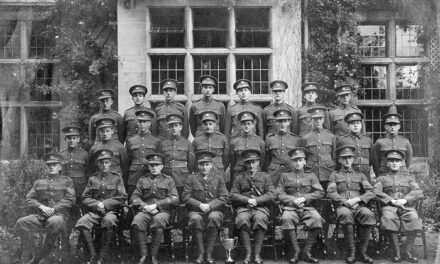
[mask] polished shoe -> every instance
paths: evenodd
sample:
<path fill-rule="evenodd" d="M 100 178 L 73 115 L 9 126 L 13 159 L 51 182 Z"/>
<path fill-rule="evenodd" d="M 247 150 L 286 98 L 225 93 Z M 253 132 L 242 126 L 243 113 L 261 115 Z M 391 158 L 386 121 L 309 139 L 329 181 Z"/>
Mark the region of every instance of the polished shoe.
<path fill-rule="evenodd" d="M 243 260 L 242 264 L 251 264 L 251 256 L 249 253 L 248 256 L 247 254 Z"/>
<path fill-rule="evenodd" d="M 203 254 L 199 254 L 195 261 L 194 260 L 195 264 L 203 264 L 204 263 Z"/>
<path fill-rule="evenodd" d="M 151 260 L 151 264 L 159 264 L 158 258 L 156 256 L 152 256 Z"/>
<path fill-rule="evenodd" d="M 289 260 L 289 264 L 296 264 L 300 261 L 299 260 L 298 256 L 295 256 L 290 259 Z"/>
<path fill-rule="evenodd" d="M 145 264 L 147 259 L 147 256 L 142 256 L 139 260 L 138 264 Z"/>
<path fill-rule="evenodd" d="M 392 260 L 393 263 L 401 263 L 401 257 L 397 256 L 394 256 Z"/>
<path fill-rule="evenodd" d="M 418 258 L 414 257 L 411 253 L 412 252 L 407 251 L 404 255 L 404 259 L 409 262 L 412 263 L 418 263 Z"/>
<path fill-rule="evenodd" d="M 262 258 L 260 257 L 262 256 L 255 256 L 255 264 L 263 264 L 264 263 Z"/>
<path fill-rule="evenodd" d="M 350 256 L 346 258 L 346 263 L 351 264 L 356 262 L 355 258 L 352 256 Z"/>
<path fill-rule="evenodd" d="M 304 254 L 302 260 L 309 263 L 319 263 L 319 260 L 313 257 L 310 252 L 304 252 Z"/>
<path fill-rule="evenodd" d="M 207 261 L 206 259 L 207 264 L 215 264 L 215 260 L 213 258 L 211 254 L 207 254 Z"/>
<path fill-rule="evenodd" d="M 361 260 L 361 262 L 370 264 L 374 263 L 374 260 L 370 257 L 366 255 L 361 255 L 359 259 L 360 262 Z"/>

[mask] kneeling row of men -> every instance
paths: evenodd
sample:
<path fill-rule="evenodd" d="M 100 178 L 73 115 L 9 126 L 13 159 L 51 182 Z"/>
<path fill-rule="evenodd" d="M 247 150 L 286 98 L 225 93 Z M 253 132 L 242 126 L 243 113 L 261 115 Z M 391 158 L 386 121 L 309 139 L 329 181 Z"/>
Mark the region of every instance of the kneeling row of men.
<path fill-rule="evenodd" d="M 214 264 L 213 251 L 218 232 L 224 219 L 223 208 L 230 200 L 235 210 L 235 222 L 245 254 L 243 264 L 250 264 L 252 251 L 254 263 L 262 264 L 261 249 L 270 216 L 269 204 L 278 198 L 282 207 L 281 228 L 291 241 L 292 253 L 289 263 L 297 263 L 300 258 L 309 263 L 319 262 L 311 253 L 311 249 L 317 238 L 324 221 L 314 206 L 314 201 L 324 197 L 325 193 L 316 176 L 311 172 L 304 171 L 308 150 L 298 147 L 289 151 L 292 170 L 282 174 L 277 189 L 273 185 L 270 175 L 259 170 L 260 151 L 253 149 L 244 150 L 242 155 L 245 165 L 243 173 L 234 178 L 230 193 L 228 193 L 223 176 L 212 170 L 214 153 L 207 151 L 196 152 L 198 172 L 188 177 L 181 199 L 187 207 L 189 222 L 198 251 L 195 263 L 204 263 L 206 254 L 206 263 Z M 375 217 L 366 204 L 377 196 L 383 204 L 381 223 L 382 229 L 388 231 L 395 251 L 393 262 L 401 262 L 401 256 L 397 233 L 402 225 L 407 234 L 405 257 L 411 262 L 418 262 L 411 252 L 416 232 L 423 227 L 414 208 L 415 201 L 422 197 L 423 193 L 415 181 L 408 174 L 399 172 L 405 155 L 396 149 L 386 153 L 389 173 L 378 178 L 373 189 L 364 174 L 352 170 L 354 147 L 346 144 L 337 150 L 341 170 L 332 173 L 327 190 L 327 197 L 337 203 L 337 222 L 343 226 L 347 247 L 347 263 L 355 263 L 355 247 L 353 226 L 357 224 L 360 232 L 359 260 L 369 264 L 374 261 L 366 254 L 371 230 L 376 223 Z M 127 196 L 122 178 L 119 174 L 110 171 L 112 154 L 110 150 L 105 149 L 97 152 L 95 159 L 99 171 L 91 176 L 84 191 L 82 203 L 88 210 L 77 222 L 75 226 L 83 236 L 89 249 L 92 263 L 101 263 L 108 254 L 113 231 L 118 222 L 117 209 L 124 206 Z M 131 224 L 140 250 L 140 263 L 146 263 L 147 257 L 146 231 L 152 233 L 151 260 L 153 264 L 158 264 L 158 252 L 164 229 L 170 221 L 170 213 L 179 202 L 179 196 L 172 178 L 162 173 L 164 158 L 162 154 L 154 153 L 146 155 L 149 172 L 139 179 L 129 202 L 137 211 Z M 71 178 L 60 175 L 62 155 L 54 154 L 43 157 L 50 173 L 46 177 L 36 181 L 26 198 L 26 203 L 40 211 L 19 219 L 15 226 L 24 241 L 30 241 L 28 234 L 37 228 L 45 228 L 48 233 L 43 249 L 31 262 L 36 264 L 51 251 L 59 232 L 65 231 L 69 208 L 75 203 L 75 194 Z M 304 223 L 308 230 L 308 236 L 301 256 L 295 229 L 299 223 Z M 92 227 L 102 227 L 101 251 L 97 254 L 91 233 Z M 250 238 L 252 232 L 254 237 L 252 250 Z"/>

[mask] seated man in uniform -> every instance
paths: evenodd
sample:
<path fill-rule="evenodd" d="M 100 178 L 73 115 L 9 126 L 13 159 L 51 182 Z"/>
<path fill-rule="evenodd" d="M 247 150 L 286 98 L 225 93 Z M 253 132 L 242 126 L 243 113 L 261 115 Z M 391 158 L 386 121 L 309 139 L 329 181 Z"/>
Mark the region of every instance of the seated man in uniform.
<path fill-rule="evenodd" d="M 235 223 L 239 231 L 241 242 L 245 248 L 246 254 L 243 264 L 250 264 L 251 260 L 251 249 L 250 230 L 253 230 L 254 236 L 254 248 L 255 264 L 263 264 L 260 254 L 270 215 L 268 205 L 274 201 L 276 195 L 269 173 L 260 172 L 259 165 L 259 160 L 261 153 L 259 150 L 249 149 L 241 153 L 246 168 L 244 172 L 235 177 L 230 194 L 232 204 L 236 210 Z"/>
<path fill-rule="evenodd" d="M 23 243 L 33 243 L 32 236 L 35 231 L 42 228 L 46 229 L 47 234 L 43 248 L 29 263 L 35 264 L 39 263 L 42 258 L 47 257 L 54 246 L 58 233 L 66 231 L 67 219 L 70 209 L 75 202 L 75 193 L 72 180 L 65 176 L 60 175 L 61 168 L 62 156 L 58 154 L 46 154 L 43 158 L 49 173 L 44 177 L 35 181 L 29 193 L 27 194 L 25 204 L 36 211 L 35 213 L 18 219 L 14 226 Z"/>
<path fill-rule="evenodd" d="M 198 173 L 189 175 L 183 194 L 183 203 L 185 203 L 189 212 L 189 226 L 193 233 L 193 237 L 197 244 L 198 252 L 197 259 L 194 261 L 198 264 L 203 264 L 205 249 L 203 236 L 206 235 L 206 259 L 208 264 L 214 264 L 215 262 L 212 256 L 213 251 L 219 228 L 221 227 L 224 217 L 222 211 L 229 198 L 224 179 L 222 176 L 212 171 L 212 159 L 216 156 L 213 152 L 201 151 L 196 153 L 196 157 L 198 162 Z"/>
<path fill-rule="evenodd" d="M 127 197 L 122 178 L 120 174 L 110 171 L 113 154 L 111 150 L 106 149 L 102 149 L 96 152 L 95 157 L 96 163 L 99 168 L 99 172 L 93 174 L 89 179 L 88 184 L 84 190 L 82 203 L 88 211 L 86 214 L 79 219 L 75 227 L 79 230 L 87 244 L 90 253 L 91 263 L 102 263 L 104 258 L 108 256 L 110 243 L 113 235 L 114 228 L 118 223 L 117 210 L 123 206 Z M 100 226 L 102 229 L 101 250 L 98 258 L 91 233 L 91 229 L 96 226 Z"/>
<path fill-rule="evenodd" d="M 138 182 L 134 191 L 131 197 L 130 204 L 138 211 L 131 225 L 134 230 L 140 250 L 141 257 L 138 264 L 144 264 L 147 258 L 146 230 L 151 230 L 152 234 L 152 246 L 151 248 L 152 264 L 158 264 L 158 252 L 160 244 L 163 238 L 163 230 L 169 222 L 170 216 L 170 211 L 174 206 L 178 204 L 178 196 L 174 181 L 171 177 L 161 173 L 163 166 L 163 154 L 151 153 L 145 157 L 147 158 L 149 173 L 141 178 Z"/>
<path fill-rule="evenodd" d="M 370 200 L 375 197 L 373 188 L 364 174 L 353 170 L 352 166 L 354 159 L 354 155 L 355 147 L 350 145 L 344 145 L 337 149 L 338 161 L 341 165 L 341 169 L 330 174 L 329 184 L 327 190 L 327 197 L 339 204 L 336 210 L 337 216 L 337 221 L 343 228 L 345 241 L 347 242 L 348 250 L 346 261 L 348 263 L 355 263 L 355 252 L 356 250 L 354 238 L 354 225 L 358 223 L 358 228 L 360 236 L 360 260 L 365 263 L 373 263 L 374 261 L 367 254 L 369 237 L 373 227 L 376 223 L 375 217 L 372 211 L 366 206 Z"/>
<path fill-rule="evenodd" d="M 422 230 L 422 223 L 414 207 L 417 200 L 423 197 L 423 192 L 415 181 L 413 177 L 407 174 L 402 167 L 405 157 L 404 153 L 398 150 L 389 150 L 385 153 L 387 160 L 387 164 L 389 171 L 386 175 L 379 177 L 374 187 L 377 196 L 383 204 L 381 222 L 381 228 L 389 233 L 395 253 L 393 260 L 394 263 L 401 263 L 401 257 L 398 233 L 402 226 L 406 234 L 405 248 L 404 252 L 406 260 L 413 263 L 417 263 L 418 259 L 414 257 L 412 251 L 416 234 Z"/>
<path fill-rule="evenodd" d="M 323 223 L 323 219 L 317 211 L 312 205 L 312 202 L 324 197 L 324 191 L 314 173 L 304 171 L 304 167 L 306 163 L 306 156 L 308 153 L 306 149 L 298 147 L 289 151 L 288 153 L 292 160 L 292 171 L 287 173 L 283 173 L 278 186 L 276 190 L 283 209 L 281 220 L 281 229 L 285 231 L 291 242 L 293 252 L 293 256 L 289 261 L 290 264 L 298 263 L 300 250 L 297 240 L 296 231 L 296 226 L 302 222 L 308 229 L 308 234 L 304 250 L 303 260 L 310 263 L 319 263 L 318 259 L 314 258 L 311 253 L 312 246 L 316 241 L 319 231 L 322 227 Z"/>

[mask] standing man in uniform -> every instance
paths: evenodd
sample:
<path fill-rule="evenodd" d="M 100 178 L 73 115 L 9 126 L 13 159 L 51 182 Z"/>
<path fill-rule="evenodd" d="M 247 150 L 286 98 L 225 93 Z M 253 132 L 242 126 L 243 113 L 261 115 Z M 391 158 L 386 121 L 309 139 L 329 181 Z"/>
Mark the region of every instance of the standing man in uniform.
<path fill-rule="evenodd" d="M 256 116 L 253 112 L 249 111 L 242 111 L 237 117 L 240 123 L 241 129 L 241 134 L 230 141 L 229 152 L 230 167 L 231 181 L 237 175 L 242 173 L 244 169 L 244 162 L 242 158 L 241 153 L 246 149 L 257 149 L 261 151 L 260 160 L 260 166 L 264 166 L 265 158 L 265 145 L 263 140 L 258 136 L 253 133 L 256 121 Z M 264 167 L 259 169 L 264 170 Z"/>
<path fill-rule="evenodd" d="M 137 212 L 131 225 L 135 232 L 140 250 L 140 257 L 139 264 L 144 264 L 147 259 L 147 253 L 146 232 L 151 229 L 152 235 L 151 250 L 152 264 L 158 264 L 158 253 L 160 244 L 163 238 L 163 230 L 168 225 L 170 217 L 170 212 L 174 206 L 178 205 L 179 198 L 174 181 L 171 177 L 161 173 L 164 157 L 158 153 L 149 153 L 146 157 L 148 164 L 149 172 L 138 181 L 136 187 L 130 200 L 130 204 L 135 208 Z"/>
<path fill-rule="evenodd" d="M 128 197 L 130 197 L 136 186 L 138 180 L 148 172 L 146 156 L 151 153 L 155 153 L 160 139 L 152 135 L 149 128 L 155 116 L 154 112 L 151 110 L 146 108 L 144 109 L 140 109 L 136 111 L 137 128 L 137 133 L 127 139 L 126 147 L 128 156 L 128 163 L 129 171 L 127 185 L 127 189 Z"/>
<path fill-rule="evenodd" d="M 156 134 L 159 138 L 164 139 L 168 137 L 169 133 L 168 129 L 169 129 L 167 122 L 166 117 L 171 114 L 177 114 L 182 116 L 182 129 L 181 134 L 184 138 L 188 138 L 189 132 L 189 128 L 187 108 L 183 104 L 179 103 L 174 100 L 177 92 L 177 81 L 173 79 L 166 79 L 162 81 L 160 86 L 163 92 L 164 98 L 165 96 L 165 101 L 157 106 L 155 109 L 158 125 L 158 133 Z"/>
<path fill-rule="evenodd" d="M 143 110 L 147 109 L 153 111 L 144 105 L 146 97 L 147 91 L 148 91 L 146 87 L 142 85 L 134 85 L 129 88 L 129 92 L 132 97 L 133 103 L 134 101 L 134 106 L 129 108 L 125 111 L 123 116 L 125 129 L 124 134 L 124 143 L 131 137 L 135 135 L 138 131 L 136 112 L 139 110 Z M 149 134 L 154 134 L 156 131 L 156 119 L 154 111 L 154 115 L 150 122 L 151 122 L 149 129 Z"/>
<path fill-rule="evenodd" d="M 298 119 L 297 124 L 295 128 L 294 134 L 298 135 L 301 137 L 309 133 L 313 129 L 313 125 L 311 121 L 310 115 L 307 111 L 311 108 L 319 106 L 320 107 L 324 106 L 317 104 L 318 92 L 318 84 L 313 82 L 305 83 L 301 86 L 303 100 L 303 105 L 297 109 L 297 115 Z M 326 109 L 323 126 L 326 130 L 330 128 L 329 115 Z"/>
<path fill-rule="evenodd" d="M 241 79 L 235 82 L 233 86 L 239 98 L 239 102 L 231 106 L 227 109 L 224 134 L 230 141 L 236 137 L 240 135 L 241 129 L 240 122 L 238 118 L 239 113 L 245 111 L 253 112 L 256 118 L 255 127 L 255 133 L 262 138 L 264 138 L 263 117 L 263 111 L 261 107 L 250 102 L 251 90 L 251 82 L 245 79 Z"/>
<path fill-rule="evenodd" d="M 290 264 L 295 264 L 299 262 L 300 247 L 297 240 L 296 227 L 299 223 L 304 223 L 308 230 L 308 234 L 306 240 L 304 249 L 303 260 L 310 263 L 319 263 L 318 259 L 314 258 L 311 253 L 312 246 L 316 242 L 319 232 L 323 225 L 323 220 L 319 213 L 313 206 L 313 202 L 324 197 L 324 191 L 317 178 L 313 172 L 305 172 L 304 167 L 306 164 L 306 159 L 308 152 L 306 149 L 299 147 L 289 151 L 288 155 L 292 158 L 292 172 L 282 173 L 280 181 L 276 190 L 277 194 L 282 206 L 281 227 L 290 240 L 292 247 L 293 255 L 289 261 Z"/>
<path fill-rule="evenodd" d="M 206 258 L 207 264 L 215 264 L 212 254 L 219 229 L 222 225 L 224 218 L 222 210 L 227 203 L 229 198 L 228 192 L 226 188 L 225 182 L 222 176 L 212 171 L 212 158 L 216 156 L 214 153 L 205 151 L 196 152 L 198 165 L 198 172 L 189 176 L 185 186 L 182 202 L 187 206 L 189 213 L 189 227 L 193 232 L 193 237 L 197 243 L 198 253 L 195 263 L 200 264 L 204 263 L 205 243 L 206 242 Z M 205 241 L 203 237 L 205 233 L 206 239 Z"/>
<path fill-rule="evenodd" d="M 22 242 L 32 247 L 29 243 L 33 243 L 33 232 L 43 228 L 48 232 L 42 250 L 29 262 L 35 264 L 39 263 L 41 259 L 49 255 L 50 251 L 54 248 L 58 234 L 61 232 L 68 236 L 66 228 L 67 224 L 67 220 L 71 206 L 75 203 L 75 191 L 73 187 L 72 179 L 59 174 L 62 167 L 61 163 L 64 158 L 58 154 L 46 154 L 43 157 L 48 173 L 43 178 L 36 180 L 26 197 L 25 204 L 36 212 L 16 220 L 14 227 L 20 237 Z"/>
<path fill-rule="evenodd" d="M 157 150 L 164 155 L 165 159 L 163 173 L 173 177 L 180 198 L 182 194 L 188 175 L 194 171 L 194 167 L 195 159 L 192 144 L 184 137 L 181 134 L 183 127 L 184 120 L 182 116 L 178 114 L 170 114 L 165 118 L 169 127 L 170 136 L 166 139 L 159 142 Z"/>
<path fill-rule="evenodd" d="M 334 88 L 337 95 L 338 101 L 338 105 L 335 109 L 331 110 L 329 114 L 330 118 L 330 130 L 334 135 L 339 136 L 343 136 L 349 132 L 347 125 L 344 120 L 344 118 L 347 114 L 355 112 L 361 113 L 359 108 L 351 104 L 352 95 L 354 90 L 353 86 L 349 84 L 345 84 Z"/>
<path fill-rule="evenodd" d="M 274 186 L 278 186 L 279 179 L 282 173 L 290 171 L 291 160 L 287 153 L 292 149 L 295 148 L 299 145 L 300 138 L 294 134 L 290 132 L 289 127 L 292 119 L 291 112 L 286 110 L 278 110 L 274 112 L 275 120 L 276 118 L 277 131 L 268 135 L 265 144 L 266 153 L 268 157 L 266 161 L 267 170 L 270 175 Z"/>
<path fill-rule="evenodd" d="M 384 115 L 383 118 L 384 120 L 386 133 L 384 137 L 377 139 L 373 146 L 373 169 L 377 177 L 387 174 L 389 170 L 389 166 L 387 166 L 387 159 L 385 153 L 390 150 L 399 150 L 405 154 L 405 158 L 402 163 L 402 172 L 409 174 L 409 168 L 413 153 L 412 147 L 408 139 L 403 137 L 398 134 L 400 127 L 400 123 L 401 115 L 397 113 L 397 109 L 395 105 L 390 106 L 388 114 Z"/>
<path fill-rule="evenodd" d="M 97 138 L 97 134 L 96 121 L 102 118 L 110 118 L 114 120 L 114 130 L 113 139 L 122 143 L 124 142 L 124 130 L 125 132 L 124 124 L 124 120 L 122 116 L 117 112 L 112 109 L 113 101 L 112 96 L 113 98 L 113 90 L 109 89 L 100 89 L 95 94 L 98 99 L 100 106 L 100 112 L 94 115 L 90 118 L 89 125 L 89 139 L 92 145 L 97 141 L 99 141 L 99 138 Z"/>
<path fill-rule="evenodd" d="M 362 134 L 363 126 L 363 113 L 350 113 L 345 116 L 344 120 L 348 125 L 349 133 L 343 136 L 337 138 L 337 146 L 338 148 L 345 145 L 351 145 L 355 147 L 354 155 L 354 159 L 352 167 L 355 171 L 363 173 L 371 184 L 370 172 L 372 161 L 372 157 L 371 153 L 373 148 L 372 139 Z"/>
<path fill-rule="evenodd" d="M 115 121 L 110 118 L 101 118 L 97 120 L 95 125 L 98 131 L 99 141 L 91 147 L 89 151 L 88 158 L 90 165 L 95 164 L 95 156 L 100 150 L 105 149 L 111 149 L 112 153 L 111 171 L 120 174 L 123 178 L 125 183 L 127 182 L 128 158 L 126 150 L 124 146 L 118 141 L 113 139 Z M 93 173 L 98 170 L 92 170 Z"/>
<path fill-rule="evenodd" d="M 209 111 L 214 112 L 217 116 L 215 130 L 224 133 L 225 118 L 226 114 L 226 109 L 223 103 L 218 101 L 213 98 L 213 94 L 218 87 L 218 80 L 214 77 L 209 75 L 205 75 L 200 77 L 200 85 L 201 93 L 203 96 L 202 98 L 196 101 L 191 105 L 189 113 L 189 123 L 192 134 L 194 138 L 199 135 L 204 133 L 202 122 L 200 117 L 202 112 Z"/>
<path fill-rule="evenodd" d="M 261 153 L 259 150 L 247 149 L 241 153 L 245 164 L 246 169 L 243 173 L 235 177 L 230 194 L 231 198 L 231 202 L 235 209 L 235 223 L 240 235 L 241 242 L 245 248 L 246 254 L 243 264 L 251 264 L 251 250 L 250 230 L 253 230 L 254 238 L 254 259 L 256 264 L 262 264 L 263 262 L 260 253 L 264 238 L 264 235 L 267 229 L 270 215 L 269 205 L 273 202 L 276 196 L 274 187 L 269 174 L 260 171 L 259 166 L 259 161 Z"/>
<path fill-rule="evenodd" d="M 263 113 L 263 125 L 265 130 L 264 134 L 266 138 L 271 134 L 275 134 L 278 130 L 278 126 L 275 118 L 274 113 L 279 110 L 285 110 L 289 112 L 291 117 L 289 130 L 293 133 L 295 133 L 297 126 L 297 113 L 295 109 L 284 101 L 285 96 L 288 86 L 286 82 L 279 80 L 277 80 L 270 83 L 270 87 L 272 91 L 273 101 L 270 105 L 264 108 Z"/>
<path fill-rule="evenodd" d="M 344 238 L 347 244 L 348 250 L 346 261 L 348 263 L 355 263 L 356 249 L 354 235 L 354 225 L 357 224 L 357 229 L 359 234 L 360 246 L 359 244 L 360 254 L 360 260 L 365 263 L 372 263 L 375 261 L 367 255 L 368 244 L 371 231 L 376 222 L 375 215 L 367 206 L 370 200 L 376 196 L 371 185 L 368 181 L 367 177 L 362 173 L 353 170 L 352 165 L 354 160 L 356 147 L 349 145 L 344 145 L 337 149 L 338 157 L 338 161 L 341 165 L 341 169 L 331 174 L 327 191 L 327 197 L 337 203 L 336 213 L 337 215 L 337 223 L 343 227 L 344 234 Z"/>
<path fill-rule="evenodd" d="M 107 258 L 110 250 L 110 245 L 113 235 L 114 228 L 118 223 L 117 210 L 123 207 L 127 197 L 121 175 L 115 172 L 111 171 L 111 167 L 113 152 L 108 149 L 99 149 L 95 155 L 95 161 L 100 171 L 95 173 L 89 178 L 88 184 L 84 190 L 82 203 L 86 208 L 88 212 L 79 219 L 75 227 L 79 229 L 88 247 L 91 259 L 89 263 L 104 263 L 102 259 Z M 98 258 L 91 232 L 94 226 L 100 226 L 102 229 L 100 254 Z"/>

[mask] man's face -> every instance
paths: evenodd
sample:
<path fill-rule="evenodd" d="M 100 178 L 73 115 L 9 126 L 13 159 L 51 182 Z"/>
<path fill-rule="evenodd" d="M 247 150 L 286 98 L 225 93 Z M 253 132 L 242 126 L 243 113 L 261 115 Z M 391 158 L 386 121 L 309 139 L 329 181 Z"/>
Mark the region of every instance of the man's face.
<path fill-rule="evenodd" d="M 213 94 L 215 89 L 214 85 L 208 84 L 202 84 L 201 87 L 201 92 L 206 99 L 207 97 L 207 99 L 212 97 L 212 93 Z"/>
<path fill-rule="evenodd" d="M 389 123 L 385 124 L 385 129 L 387 132 L 388 133 L 392 135 L 397 135 L 400 128 L 400 124 L 396 123 Z"/>
<path fill-rule="evenodd" d="M 198 164 L 198 168 L 202 175 L 205 175 L 209 174 L 209 173 L 212 168 L 213 167 L 212 162 L 199 162 Z"/>
<path fill-rule="evenodd" d="M 113 135 L 114 131 L 112 127 L 103 127 L 105 128 L 100 128 L 98 134 L 99 132 L 99 137 L 101 140 L 102 141 L 107 141 L 111 140 Z"/>
<path fill-rule="evenodd" d="M 244 133 L 248 134 L 252 133 L 253 130 L 255 125 L 254 126 L 254 122 L 250 120 L 248 120 L 240 122 L 240 124 L 241 128 Z"/>
<path fill-rule="evenodd" d="M 205 133 L 210 134 L 214 133 L 216 125 L 217 125 L 215 121 L 210 120 L 206 120 L 202 123 Z"/>
<path fill-rule="evenodd" d="M 68 147 L 73 148 L 79 147 L 78 146 L 80 141 L 80 137 L 76 135 L 69 135 L 65 137 L 65 141 L 66 141 Z"/>
<path fill-rule="evenodd" d="M 353 96 L 349 93 L 345 94 L 343 94 L 338 96 L 338 101 L 341 102 L 339 103 L 343 105 L 347 105 L 349 104 L 352 97 Z"/>
<path fill-rule="evenodd" d="M 140 132 L 144 133 L 148 131 L 149 131 L 149 129 L 151 125 L 151 121 L 149 120 L 138 120 L 137 126 Z"/>
<path fill-rule="evenodd" d="M 302 170 L 306 164 L 306 159 L 302 157 L 300 157 L 292 159 L 292 163 L 291 163 L 294 169 L 297 170 Z"/>
<path fill-rule="evenodd" d="M 285 94 L 285 90 L 274 90 L 276 91 L 272 91 L 273 98 L 275 102 L 282 102 L 284 100 Z"/>
<path fill-rule="evenodd" d="M 251 90 L 249 88 L 245 87 L 246 88 L 242 88 L 236 91 L 237 94 L 240 100 L 244 102 L 249 100 L 251 94 Z"/>
<path fill-rule="evenodd" d="M 100 170 L 100 171 L 104 172 L 108 172 L 110 171 L 111 163 L 112 165 L 111 159 L 100 159 L 102 160 L 98 160 L 96 163 L 98 166 Z"/>
<path fill-rule="evenodd" d="M 345 168 L 350 168 L 352 166 L 354 159 L 354 157 L 352 156 L 342 156 L 344 157 L 339 157 L 338 160 L 341 165 Z"/>
<path fill-rule="evenodd" d="M 163 94 L 165 98 L 166 101 L 173 101 L 175 97 L 176 93 L 176 90 L 174 89 L 167 88 L 163 89 Z"/>
<path fill-rule="evenodd" d="M 180 123 L 172 123 L 168 125 L 168 127 L 170 131 L 171 135 L 176 136 L 180 136 L 181 134 L 182 128 L 182 124 Z"/>
<path fill-rule="evenodd" d="M 110 110 L 113 103 L 113 102 L 112 98 L 104 98 L 99 100 L 101 110 Z"/>
<path fill-rule="evenodd" d="M 135 93 L 132 95 L 132 99 L 135 105 L 138 106 L 142 105 L 144 101 L 145 97 L 146 96 L 142 93 Z"/>
<path fill-rule="evenodd" d="M 161 174 L 161 172 L 163 168 L 163 164 L 148 164 L 148 167 L 151 174 L 156 176 L 160 174 Z"/>
<path fill-rule="evenodd" d="M 313 117 L 311 118 L 313 123 L 314 128 L 323 128 L 324 118 L 325 117 Z"/>
<path fill-rule="evenodd" d="M 249 172 L 254 173 L 258 171 L 259 167 L 259 160 L 249 160 L 251 161 L 246 161 L 245 164 L 246 168 Z"/>
<path fill-rule="evenodd" d="M 306 91 L 304 95 L 304 97 L 306 101 L 306 102 L 311 103 L 315 103 L 317 98 L 317 92 L 313 90 L 309 90 L 311 91 Z"/>
<path fill-rule="evenodd" d="M 285 132 L 289 131 L 289 127 L 291 122 L 291 120 L 287 119 L 284 119 L 280 120 L 276 120 L 276 123 L 278 127 L 279 131 L 284 132 Z"/>
<path fill-rule="evenodd" d="M 362 122 L 358 120 L 354 121 L 349 122 L 348 127 L 351 132 L 355 134 L 357 134 L 361 132 L 362 128 Z"/>
<path fill-rule="evenodd" d="M 391 158 L 392 159 L 387 159 L 387 165 L 390 170 L 394 172 L 398 171 L 402 165 L 403 164 L 402 160 Z"/>
<path fill-rule="evenodd" d="M 54 175 L 59 174 L 59 173 L 62 168 L 61 163 L 57 163 L 59 162 L 55 163 L 47 163 L 46 166 L 47 170 L 48 168 L 48 173 L 52 175 Z"/>

